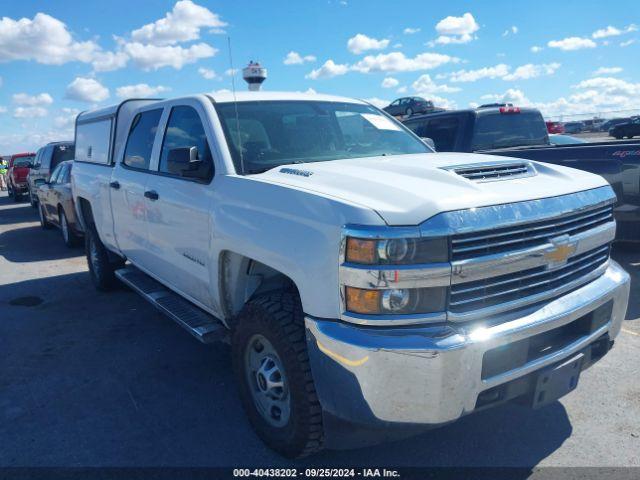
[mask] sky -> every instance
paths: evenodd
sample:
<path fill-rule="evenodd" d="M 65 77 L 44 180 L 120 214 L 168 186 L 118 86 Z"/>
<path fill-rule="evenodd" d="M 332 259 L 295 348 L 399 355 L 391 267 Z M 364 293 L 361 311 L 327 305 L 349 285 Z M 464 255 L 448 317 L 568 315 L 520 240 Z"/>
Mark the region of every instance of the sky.
<path fill-rule="evenodd" d="M 475 1 L 281 0 L 155 0 L 65 1 L 0 0 L 0 154 L 34 150 L 47 142 L 73 138 L 73 121 L 79 111 L 116 103 L 128 97 L 170 97 L 232 89 L 232 72 L 228 44 L 230 39 L 234 69 L 239 70 L 250 60 L 260 61 L 268 70 L 265 90 L 329 93 L 366 99 L 381 107 L 401 96 L 423 96 L 446 108 L 467 108 L 494 101 L 506 101 L 540 108 L 545 115 L 569 119 L 575 114 L 640 108 L 640 11 L 638 0 L 582 1 Z M 239 73 L 234 74 L 236 89 L 247 89 Z"/>

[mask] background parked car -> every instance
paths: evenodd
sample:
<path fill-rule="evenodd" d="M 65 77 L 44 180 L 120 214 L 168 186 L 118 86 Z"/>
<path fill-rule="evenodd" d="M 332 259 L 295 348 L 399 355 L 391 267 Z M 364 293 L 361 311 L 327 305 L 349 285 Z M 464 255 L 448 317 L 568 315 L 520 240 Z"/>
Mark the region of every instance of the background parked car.
<path fill-rule="evenodd" d="M 49 180 L 51 172 L 55 169 L 57 165 L 64 161 L 73 159 L 75 154 L 74 143 L 69 141 L 53 142 L 41 147 L 37 152 L 34 163 L 29 173 L 28 182 L 29 197 L 31 205 L 35 208 L 37 204 L 38 198 L 36 194 L 37 186 Z"/>
<path fill-rule="evenodd" d="M 636 136 L 640 136 L 640 118 L 636 118 L 629 122 L 619 124 L 613 127 L 609 131 L 609 136 L 612 136 L 618 139 L 622 139 L 624 136 L 630 139 Z"/>
<path fill-rule="evenodd" d="M 595 118 L 593 119 L 586 120 L 582 122 L 584 125 L 583 131 L 588 132 L 596 132 L 600 131 L 601 127 L 604 122 L 604 119 Z"/>
<path fill-rule="evenodd" d="M 546 125 L 548 133 L 553 134 L 561 134 L 565 132 L 563 124 L 559 122 L 549 121 L 546 122 Z"/>
<path fill-rule="evenodd" d="M 396 100 L 386 107 L 383 110 L 393 116 L 410 116 L 417 113 L 428 113 L 442 110 L 435 107 L 432 101 L 427 100 L 421 97 L 404 97 Z"/>
<path fill-rule="evenodd" d="M 8 193 L 9 197 L 13 197 L 16 202 L 21 201 L 23 194 L 27 193 L 27 177 L 31 166 L 35 157 L 35 153 L 22 153 L 18 154 L 12 155 L 8 163 L 8 169 L 6 177 Z"/>
<path fill-rule="evenodd" d="M 609 132 L 610 129 L 619 124 L 630 122 L 632 121 L 632 118 L 628 117 L 624 117 L 626 118 L 617 118 L 608 120 L 601 125 L 601 131 L 605 132 Z"/>
<path fill-rule="evenodd" d="M 565 133 L 570 134 L 580 133 L 582 132 L 584 128 L 584 124 L 581 122 L 568 122 L 564 123 L 564 129 Z"/>
<path fill-rule="evenodd" d="M 65 244 L 69 247 L 73 247 L 79 244 L 82 233 L 82 229 L 76 218 L 75 210 L 71 188 L 70 178 L 73 162 L 71 161 L 64 161 L 57 166 L 51 175 L 50 180 L 40 185 L 37 190 L 38 204 L 41 227 L 46 230 L 54 226 L 60 228 Z"/>

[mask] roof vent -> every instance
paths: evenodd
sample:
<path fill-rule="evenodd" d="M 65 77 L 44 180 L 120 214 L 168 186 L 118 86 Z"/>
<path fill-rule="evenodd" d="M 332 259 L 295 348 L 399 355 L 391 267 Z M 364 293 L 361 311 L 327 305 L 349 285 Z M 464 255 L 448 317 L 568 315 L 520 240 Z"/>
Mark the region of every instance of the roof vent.
<path fill-rule="evenodd" d="M 535 169 L 531 163 L 527 162 L 507 163 L 502 162 L 500 163 L 482 163 L 449 167 L 448 169 L 463 177 L 476 182 L 485 182 L 528 177 L 537 175 Z"/>

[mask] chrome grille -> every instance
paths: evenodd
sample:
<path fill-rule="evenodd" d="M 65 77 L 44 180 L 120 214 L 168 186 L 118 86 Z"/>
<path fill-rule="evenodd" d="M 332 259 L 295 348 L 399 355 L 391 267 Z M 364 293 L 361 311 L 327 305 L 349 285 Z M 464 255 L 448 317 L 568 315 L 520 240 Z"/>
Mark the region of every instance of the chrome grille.
<path fill-rule="evenodd" d="M 523 224 L 489 230 L 453 235 L 452 240 L 452 261 L 463 260 L 488 255 L 505 253 L 516 250 L 535 247 L 547 243 L 550 239 L 564 234 L 575 235 L 613 221 L 613 205 L 608 205 L 584 210 L 578 213 L 553 218 L 542 221 Z"/>
<path fill-rule="evenodd" d="M 489 181 L 517 177 L 530 176 L 536 174 L 531 164 L 524 162 L 506 164 L 502 163 L 496 164 L 484 164 L 456 167 L 452 168 L 455 173 L 467 179 L 479 182 Z"/>
<path fill-rule="evenodd" d="M 478 310 L 530 297 L 567 286 L 577 288 L 590 280 L 587 275 L 608 262 L 610 248 L 608 244 L 568 259 L 567 265 L 551 270 L 544 266 L 538 267 L 510 274 L 482 279 L 482 280 L 452 285 L 450 296 L 449 311 L 455 314 L 460 314 Z"/>

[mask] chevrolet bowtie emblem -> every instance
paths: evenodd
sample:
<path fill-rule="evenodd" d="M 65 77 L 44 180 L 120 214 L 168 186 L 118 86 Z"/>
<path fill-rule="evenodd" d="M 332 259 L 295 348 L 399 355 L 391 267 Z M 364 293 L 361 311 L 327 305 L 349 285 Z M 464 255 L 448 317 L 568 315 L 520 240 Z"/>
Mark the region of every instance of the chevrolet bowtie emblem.
<path fill-rule="evenodd" d="M 544 257 L 549 263 L 550 268 L 565 264 L 570 256 L 574 254 L 577 248 L 577 242 L 571 242 L 568 236 L 558 237 L 549 241 L 553 244 L 553 247 L 544 252 Z"/>

